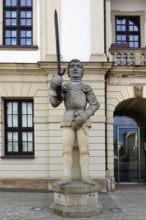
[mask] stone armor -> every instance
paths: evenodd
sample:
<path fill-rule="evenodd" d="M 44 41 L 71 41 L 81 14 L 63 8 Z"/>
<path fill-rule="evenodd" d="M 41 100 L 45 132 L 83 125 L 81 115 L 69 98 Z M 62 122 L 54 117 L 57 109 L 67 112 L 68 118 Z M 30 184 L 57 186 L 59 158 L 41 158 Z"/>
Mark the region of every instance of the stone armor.
<path fill-rule="evenodd" d="M 69 83 L 62 86 L 62 97 L 63 97 L 66 110 L 64 113 L 61 123 L 61 127 L 66 126 L 71 126 L 72 122 L 79 113 L 84 112 L 87 114 L 88 118 L 86 121 L 86 126 L 91 127 L 91 123 L 89 117 L 94 114 L 94 113 L 97 109 L 99 106 L 99 104 L 94 93 L 93 92 L 92 88 L 89 85 L 85 84 L 74 85 L 73 83 Z M 89 103 L 89 105 L 86 110 L 87 103 Z"/>

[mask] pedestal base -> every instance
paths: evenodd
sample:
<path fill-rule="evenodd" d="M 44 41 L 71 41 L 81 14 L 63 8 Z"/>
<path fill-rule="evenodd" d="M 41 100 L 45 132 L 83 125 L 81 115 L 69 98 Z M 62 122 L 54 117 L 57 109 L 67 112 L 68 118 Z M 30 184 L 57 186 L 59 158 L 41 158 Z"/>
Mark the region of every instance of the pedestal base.
<path fill-rule="evenodd" d="M 102 206 L 98 201 L 98 192 L 100 191 L 100 187 L 98 184 L 94 186 L 85 184 L 79 181 L 74 181 L 64 186 L 60 186 L 56 184 L 53 188 L 54 192 L 54 201 L 50 207 L 51 212 L 60 216 L 65 217 L 90 217 L 99 213 L 102 211 Z"/>

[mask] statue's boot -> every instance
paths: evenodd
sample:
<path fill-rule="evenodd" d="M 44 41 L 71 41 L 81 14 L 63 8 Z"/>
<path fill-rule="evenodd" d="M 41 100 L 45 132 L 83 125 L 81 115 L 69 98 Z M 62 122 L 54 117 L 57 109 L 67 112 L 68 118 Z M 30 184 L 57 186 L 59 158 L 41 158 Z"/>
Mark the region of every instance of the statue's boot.
<path fill-rule="evenodd" d="M 92 185 L 96 185 L 96 183 L 93 179 L 92 180 L 90 176 L 83 176 L 81 180 L 81 182 L 85 183 L 86 184 Z"/>
<path fill-rule="evenodd" d="M 62 179 L 58 181 L 58 185 L 61 185 L 59 186 L 64 185 L 65 185 L 71 182 L 71 178 L 66 176 L 62 178 Z"/>

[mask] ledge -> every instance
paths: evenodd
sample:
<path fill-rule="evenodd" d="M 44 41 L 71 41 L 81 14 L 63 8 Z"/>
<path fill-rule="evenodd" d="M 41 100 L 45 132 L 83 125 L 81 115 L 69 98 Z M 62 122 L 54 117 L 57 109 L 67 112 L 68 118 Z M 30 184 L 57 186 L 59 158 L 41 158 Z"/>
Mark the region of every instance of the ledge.
<path fill-rule="evenodd" d="M 12 50 L 27 51 L 31 51 L 38 50 L 38 46 L 37 45 L 33 46 L 10 46 L 0 45 L 0 50 Z"/>
<path fill-rule="evenodd" d="M 2 159 L 33 159 L 36 157 L 33 155 L 8 155 L 4 156 L 1 156 Z"/>

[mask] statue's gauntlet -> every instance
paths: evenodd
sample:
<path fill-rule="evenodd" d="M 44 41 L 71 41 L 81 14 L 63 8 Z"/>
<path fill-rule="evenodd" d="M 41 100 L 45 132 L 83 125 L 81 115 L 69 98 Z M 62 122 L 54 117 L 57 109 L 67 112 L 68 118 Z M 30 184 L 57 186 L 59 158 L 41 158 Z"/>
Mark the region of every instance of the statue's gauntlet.
<path fill-rule="evenodd" d="M 61 85 L 63 81 L 62 77 L 60 75 L 57 75 L 53 76 L 50 82 L 50 90 L 52 90 L 56 91 L 59 86 L 61 86 Z"/>

